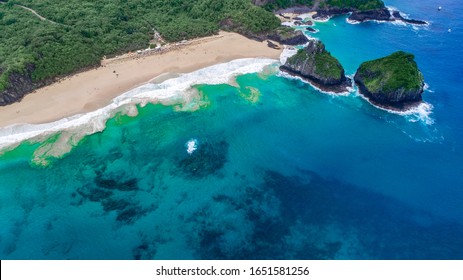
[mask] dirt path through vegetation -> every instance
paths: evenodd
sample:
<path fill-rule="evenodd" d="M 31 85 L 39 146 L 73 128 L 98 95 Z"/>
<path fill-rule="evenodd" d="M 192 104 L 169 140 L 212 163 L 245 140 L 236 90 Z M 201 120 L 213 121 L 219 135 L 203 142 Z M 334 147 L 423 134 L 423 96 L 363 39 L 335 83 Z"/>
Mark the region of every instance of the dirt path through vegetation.
<path fill-rule="evenodd" d="M 13 5 L 24 9 L 30 12 L 43 21 L 47 21 L 54 24 L 58 24 L 58 23 L 46 18 L 42 16 L 34 10 L 25 6 L 17 4 L 15 4 Z M 6 2 L 0 1 L 1 4 L 7 4 Z"/>

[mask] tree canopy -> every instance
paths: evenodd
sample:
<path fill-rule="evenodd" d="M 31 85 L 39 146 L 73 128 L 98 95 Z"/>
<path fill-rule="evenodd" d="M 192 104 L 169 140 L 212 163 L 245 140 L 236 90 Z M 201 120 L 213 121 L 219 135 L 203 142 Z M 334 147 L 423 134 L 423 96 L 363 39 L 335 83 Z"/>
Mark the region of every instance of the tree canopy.
<path fill-rule="evenodd" d="M 98 65 L 103 55 L 114 55 L 147 47 L 156 30 L 168 41 L 176 41 L 214 34 L 219 30 L 220 22 L 226 19 L 230 19 L 239 24 L 240 29 L 257 33 L 271 30 L 279 26 L 279 20 L 271 13 L 253 5 L 250 0 L 104 0 L 97 1 L 89 0 L 68 0 L 64 1 L 48 0 L 1 0 L 0 13 L 0 93 L 9 86 L 8 77 L 12 72 L 23 73 L 28 65 L 33 66 L 32 81 L 41 81 L 91 66 Z"/>

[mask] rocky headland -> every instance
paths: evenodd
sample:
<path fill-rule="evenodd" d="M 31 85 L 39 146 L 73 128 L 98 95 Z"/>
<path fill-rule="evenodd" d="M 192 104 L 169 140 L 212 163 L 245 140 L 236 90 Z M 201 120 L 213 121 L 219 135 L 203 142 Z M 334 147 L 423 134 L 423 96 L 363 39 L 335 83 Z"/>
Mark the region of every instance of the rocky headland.
<path fill-rule="evenodd" d="M 303 32 L 299 30 L 295 30 L 289 27 L 283 26 L 282 26 L 273 31 L 273 32 L 262 35 L 264 36 L 257 37 L 261 40 L 268 39 L 273 40 L 280 43 L 280 44 L 291 45 L 302 45 L 307 43 L 308 41 L 307 37 L 303 34 Z"/>
<path fill-rule="evenodd" d="M 394 10 L 392 11 L 385 7 L 376 9 L 368 10 L 360 10 L 353 8 L 330 8 L 317 10 L 315 15 L 312 17 L 316 20 L 327 20 L 334 16 L 340 15 L 349 14 L 348 21 L 352 23 L 359 23 L 369 21 L 382 21 L 386 22 L 401 21 L 409 24 L 420 25 L 424 25 L 429 24 L 425 21 L 405 18 L 401 15 L 399 11 Z"/>
<path fill-rule="evenodd" d="M 348 19 L 349 21 L 356 22 L 362 22 L 375 20 L 378 21 L 392 21 L 396 20 L 391 16 L 389 9 L 385 8 L 380 8 L 378 9 L 362 11 L 357 10 L 352 12 Z"/>
<path fill-rule="evenodd" d="M 281 26 L 271 31 L 267 32 L 258 33 L 247 30 L 241 28 L 239 24 L 230 19 L 226 19 L 220 22 L 220 27 L 222 30 L 240 33 L 248 38 L 260 41 L 270 40 L 275 41 L 281 44 L 288 45 L 300 45 L 304 44 L 308 42 L 308 40 L 302 31 L 298 31 L 291 28 L 287 26 Z"/>
<path fill-rule="evenodd" d="M 407 23 L 417 25 L 427 25 L 428 23 L 428 22 L 420 20 L 413 19 L 409 19 L 405 18 L 401 15 L 399 11 L 395 10 L 393 11 L 392 12 L 392 16 L 396 19 L 394 20 L 399 20 L 404 22 Z"/>
<path fill-rule="evenodd" d="M 405 110 L 421 102 L 424 85 L 424 81 L 422 73 L 420 72 L 412 54 L 401 51 L 398 51 L 388 56 L 374 60 L 362 63 L 356 72 L 354 80 L 358 87 L 361 94 L 374 104 L 383 108 L 397 110 Z"/>
<path fill-rule="evenodd" d="M 316 12 L 313 16 L 313 20 L 323 21 L 327 20 L 334 16 L 350 14 L 348 18 L 349 22 L 354 23 L 358 23 L 368 21 L 401 21 L 409 24 L 420 25 L 424 25 L 428 24 L 426 21 L 404 18 L 399 11 L 392 10 L 385 6 L 384 2 L 380 0 L 341 1 L 335 0 L 313 0 L 310 5 L 301 5 L 296 1 L 284 1 L 290 7 L 279 9 L 276 13 L 283 17 L 285 13 L 299 14 L 303 14 L 311 12 Z M 271 0 L 266 1 L 253 1 L 257 5 L 268 5 L 270 4 L 277 5 L 278 2 Z M 298 18 L 292 18 L 297 21 L 294 23 L 297 25 Z"/>
<path fill-rule="evenodd" d="M 301 77 L 321 89 L 325 91 L 340 93 L 347 91 L 347 88 L 351 86 L 351 80 L 346 77 L 343 67 L 335 57 L 334 57 L 326 50 L 324 45 L 321 41 L 311 40 L 305 48 L 301 49 L 293 56 L 287 59 L 286 63 L 280 67 L 281 70 L 293 75 Z"/>

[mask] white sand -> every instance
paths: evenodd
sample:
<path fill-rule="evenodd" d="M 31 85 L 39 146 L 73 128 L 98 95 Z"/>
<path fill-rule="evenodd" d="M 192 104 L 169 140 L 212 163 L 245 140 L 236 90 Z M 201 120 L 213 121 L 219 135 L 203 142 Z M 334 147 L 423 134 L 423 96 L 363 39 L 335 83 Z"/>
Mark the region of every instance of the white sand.
<path fill-rule="evenodd" d="M 51 85 L 40 89 L 28 95 L 20 102 L 0 108 L 0 127 L 23 123 L 37 124 L 50 122 L 81 113 L 90 112 L 109 104 L 111 100 L 130 89 L 147 82 L 164 73 L 186 73 L 215 64 L 229 61 L 240 58 L 251 58 L 255 57 L 270 58 L 279 58 L 281 51 L 267 47 L 266 42 L 257 42 L 234 33 L 220 32 L 219 35 L 193 40 L 184 45 L 171 47 L 167 52 L 145 56 L 134 55 L 110 60 L 104 60 L 101 67 L 71 76 Z M 163 79 L 162 75 L 159 79 Z"/>

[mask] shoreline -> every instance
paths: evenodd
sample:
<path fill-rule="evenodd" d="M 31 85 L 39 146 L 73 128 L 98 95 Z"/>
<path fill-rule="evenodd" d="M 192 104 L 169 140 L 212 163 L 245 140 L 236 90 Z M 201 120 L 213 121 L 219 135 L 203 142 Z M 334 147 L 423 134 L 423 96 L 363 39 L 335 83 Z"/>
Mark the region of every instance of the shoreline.
<path fill-rule="evenodd" d="M 38 89 L 27 95 L 19 102 L 9 105 L 0 108 L 0 128 L 21 124 L 44 124 L 79 114 L 91 112 L 110 104 L 112 100 L 129 90 L 150 82 L 156 81 L 156 79 L 169 73 L 188 73 L 209 66 L 242 58 L 264 58 L 279 59 L 282 50 L 278 50 L 268 47 L 266 42 L 257 42 L 236 33 L 225 32 L 221 31 L 216 35 L 191 40 L 186 42 L 173 44 L 161 52 L 148 55 L 131 54 L 101 61 L 103 66 L 66 77 L 48 86 Z"/>

